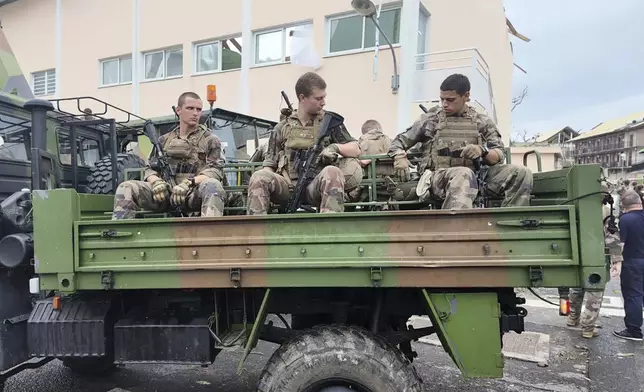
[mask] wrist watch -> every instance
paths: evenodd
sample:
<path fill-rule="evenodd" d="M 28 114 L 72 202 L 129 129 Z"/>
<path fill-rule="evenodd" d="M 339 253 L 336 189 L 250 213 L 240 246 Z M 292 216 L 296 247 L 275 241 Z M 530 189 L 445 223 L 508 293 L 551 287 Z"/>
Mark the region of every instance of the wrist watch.
<path fill-rule="evenodd" d="M 196 185 L 194 177 L 190 177 L 188 178 L 190 181 L 190 185 L 191 187 L 195 187 Z"/>
<path fill-rule="evenodd" d="M 486 157 L 489 153 L 489 151 L 487 147 L 485 146 L 481 146 L 482 148 L 482 152 L 481 156 L 482 158 Z"/>

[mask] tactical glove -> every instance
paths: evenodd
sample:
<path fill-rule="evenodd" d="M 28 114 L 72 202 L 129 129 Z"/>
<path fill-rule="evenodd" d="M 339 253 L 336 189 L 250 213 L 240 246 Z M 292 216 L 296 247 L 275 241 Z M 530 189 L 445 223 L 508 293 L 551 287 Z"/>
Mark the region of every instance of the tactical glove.
<path fill-rule="evenodd" d="M 328 165 L 334 163 L 338 159 L 339 155 L 339 148 L 338 144 L 334 143 L 328 146 L 322 150 L 318 158 L 318 162 L 324 165 Z"/>
<path fill-rule="evenodd" d="M 394 157 L 394 170 L 397 177 L 403 182 L 407 182 L 411 180 L 410 163 L 405 154 L 399 154 Z"/>
<path fill-rule="evenodd" d="M 472 144 L 467 144 L 463 149 L 461 153 L 461 157 L 464 158 L 468 159 L 473 160 L 482 156 L 483 152 L 483 148 L 481 146 Z"/>
<path fill-rule="evenodd" d="M 188 179 L 184 180 L 173 188 L 171 199 L 171 204 L 174 206 L 182 206 L 185 204 L 186 198 L 192 186 L 191 180 Z"/>
<path fill-rule="evenodd" d="M 170 187 L 168 183 L 161 179 L 157 179 L 159 180 L 154 181 L 152 185 L 153 200 L 159 204 L 163 204 L 169 198 L 170 194 Z"/>

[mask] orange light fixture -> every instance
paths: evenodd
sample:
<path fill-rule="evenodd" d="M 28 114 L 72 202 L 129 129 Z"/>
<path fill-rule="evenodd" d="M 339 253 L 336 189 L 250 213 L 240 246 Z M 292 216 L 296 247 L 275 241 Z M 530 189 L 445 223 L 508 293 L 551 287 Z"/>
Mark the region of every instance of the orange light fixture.
<path fill-rule="evenodd" d="M 214 85 L 208 85 L 207 88 L 207 101 L 212 105 L 216 100 L 216 86 Z"/>
<path fill-rule="evenodd" d="M 61 310 L 62 310 L 62 298 L 59 296 L 54 296 L 52 302 L 53 309 L 58 311 Z"/>
<path fill-rule="evenodd" d="M 562 316 L 566 316 L 569 314 L 570 310 L 570 303 L 569 299 L 562 298 L 560 299 L 559 310 L 559 314 Z"/>

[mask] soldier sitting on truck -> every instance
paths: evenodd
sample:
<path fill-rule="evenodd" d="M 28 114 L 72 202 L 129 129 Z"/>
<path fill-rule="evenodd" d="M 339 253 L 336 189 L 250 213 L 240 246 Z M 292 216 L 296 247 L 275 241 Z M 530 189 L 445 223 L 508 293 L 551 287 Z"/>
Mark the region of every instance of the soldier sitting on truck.
<path fill-rule="evenodd" d="M 502 206 L 529 206 L 533 182 L 532 172 L 526 167 L 501 163 L 505 157 L 504 146 L 496 126 L 488 116 L 477 112 L 467 104 L 470 94 L 470 83 L 466 75 L 454 74 L 446 78 L 440 86 L 440 97 L 443 107 L 434 107 L 424 114 L 406 131 L 396 136 L 388 152 L 389 156 L 395 159 L 394 167 L 399 177 L 408 181 L 410 177 L 410 166 L 406 151 L 419 142 L 423 143 L 423 156 L 418 168 L 421 178 L 420 182 L 425 184 L 425 193 L 417 195 L 423 200 L 443 200 L 442 209 L 471 209 L 479 191 L 475 162 L 479 160 L 489 168 L 485 177 L 486 189 L 491 195 L 504 196 Z"/>
<path fill-rule="evenodd" d="M 271 133 L 262 169 L 254 172 L 250 180 L 248 190 L 248 215 L 266 215 L 270 208 L 270 201 L 281 206 L 287 203 L 298 178 L 298 172 L 295 160 L 314 144 L 323 118 L 326 94 L 326 82 L 314 72 L 308 72 L 300 77 L 295 86 L 298 103 L 298 108 L 277 124 Z M 350 193 L 359 185 L 359 181 L 352 181 L 356 178 L 362 179 L 362 170 L 356 158 L 360 155 L 360 149 L 356 140 L 351 137 L 344 124 L 340 123 L 329 130 L 329 135 L 324 142 L 325 147 L 316 158 L 316 175 L 303 191 L 303 200 L 319 208 L 319 212 L 344 212 L 345 193 Z M 347 158 L 354 158 L 348 162 L 341 162 Z"/>
<path fill-rule="evenodd" d="M 184 208 L 187 212 L 201 210 L 201 216 L 210 217 L 223 215 L 226 196 L 222 183 L 224 179 L 220 139 L 199 122 L 202 106 L 202 100 L 196 93 L 187 92 L 179 95 L 176 112 L 179 118 L 179 126 L 158 138 L 168 159 L 170 165 L 174 167 L 176 185 L 172 189 L 166 180 L 148 164 L 145 171 L 144 181 L 129 180 L 120 184 L 115 194 L 113 219 L 134 219 L 136 209 L 141 208 L 158 212 L 167 212 L 170 206 Z"/>

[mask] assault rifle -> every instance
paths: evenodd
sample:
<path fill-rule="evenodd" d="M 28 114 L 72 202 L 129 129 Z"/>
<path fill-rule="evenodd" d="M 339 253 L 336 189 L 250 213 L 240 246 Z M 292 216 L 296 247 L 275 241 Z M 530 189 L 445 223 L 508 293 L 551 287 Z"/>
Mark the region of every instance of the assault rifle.
<path fill-rule="evenodd" d="M 425 113 L 428 113 L 428 109 L 422 104 L 419 104 L 420 109 Z"/>
<path fill-rule="evenodd" d="M 313 173 L 316 166 L 315 161 L 322 149 L 322 142 L 329 134 L 332 129 L 343 123 L 344 118 L 336 113 L 330 112 L 325 112 L 315 144 L 306 151 L 301 159 L 296 159 L 294 164 L 298 174 L 298 179 L 293 192 L 287 204 L 285 211 L 288 213 L 292 213 L 296 211 L 300 208 L 304 191 L 313 179 L 317 173 Z"/>
<path fill-rule="evenodd" d="M 292 105 L 287 95 L 283 89 L 281 92 L 281 94 L 282 96 L 285 101 L 285 102 L 290 110 L 292 111 L 293 109 Z"/>
<path fill-rule="evenodd" d="M 173 167 L 169 163 L 166 155 L 162 147 L 154 125 L 149 119 L 144 124 L 144 133 L 150 140 L 153 146 L 153 155 L 151 155 L 149 161 L 150 167 L 158 173 L 165 182 L 169 184 L 172 190 L 176 185 L 176 173 Z M 176 206 L 171 210 L 180 216 L 183 216 L 183 206 Z"/>
<path fill-rule="evenodd" d="M 293 112 L 293 107 L 287 95 L 283 89 L 281 93 L 282 98 L 286 101 L 287 108 L 282 108 L 280 111 L 280 122 L 284 119 L 289 117 Z"/>
<path fill-rule="evenodd" d="M 489 199 L 487 188 L 486 178 L 488 170 L 488 166 L 483 163 L 481 156 L 473 160 L 475 171 L 477 178 L 478 188 L 478 192 L 477 196 L 474 201 L 474 207 L 484 208 L 488 207 Z"/>

